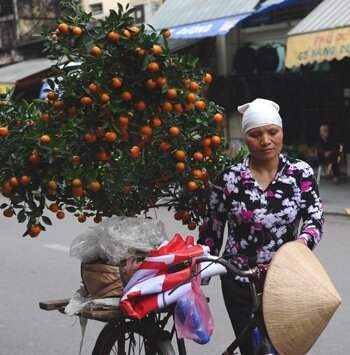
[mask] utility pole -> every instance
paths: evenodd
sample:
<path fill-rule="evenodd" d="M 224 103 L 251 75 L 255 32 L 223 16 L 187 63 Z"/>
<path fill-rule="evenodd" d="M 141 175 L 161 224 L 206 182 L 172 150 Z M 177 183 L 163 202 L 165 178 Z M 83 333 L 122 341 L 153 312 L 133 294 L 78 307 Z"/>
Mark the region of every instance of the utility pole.
<path fill-rule="evenodd" d="M 19 29 L 18 22 L 19 24 L 18 17 L 18 13 L 17 0 L 13 0 L 14 19 L 15 34 L 16 42 L 16 49 L 17 47 L 17 43 L 19 39 Z"/>

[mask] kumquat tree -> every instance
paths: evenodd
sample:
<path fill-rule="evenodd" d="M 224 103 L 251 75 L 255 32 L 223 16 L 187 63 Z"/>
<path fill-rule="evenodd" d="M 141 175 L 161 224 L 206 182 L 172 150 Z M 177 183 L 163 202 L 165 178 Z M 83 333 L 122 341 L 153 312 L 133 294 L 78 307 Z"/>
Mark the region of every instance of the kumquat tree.
<path fill-rule="evenodd" d="M 167 30 L 147 32 L 144 25 L 136 27 L 132 15 L 133 10 L 118 5 L 118 11 L 111 10 L 109 16 L 101 21 L 80 10 L 75 0 L 61 0 L 62 11 L 56 32 L 42 31 L 47 40 L 45 48 L 48 58 L 54 61 L 46 100 L 13 102 L 10 91 L 3 96 L 0 106 L 0 182 L 5 202 L 0 206 L 6 217 L 16 216 L 18 222 L 26 224 L 24 235 L 37 236 L 51 224 L 51 217 L 61 219 L 72 212 L 80 223 L 92 217 L 97 224 L 105 216 L 136 216 L 163 205 L 174 211 L 174 218 L 186 224 L 190 230 L 195 229 L 205 214 L 210 185 L 215 175 L 231 162 L 232 158 L 223 152 L 225 143 L 222 135 L 223 109 L 201 96 L 203 86 L 209 84 L 212 78 L 197 68 L 197 60 L 187 55 L 181 56 L 170 52 L 166 39 L 172 34 Z"/>

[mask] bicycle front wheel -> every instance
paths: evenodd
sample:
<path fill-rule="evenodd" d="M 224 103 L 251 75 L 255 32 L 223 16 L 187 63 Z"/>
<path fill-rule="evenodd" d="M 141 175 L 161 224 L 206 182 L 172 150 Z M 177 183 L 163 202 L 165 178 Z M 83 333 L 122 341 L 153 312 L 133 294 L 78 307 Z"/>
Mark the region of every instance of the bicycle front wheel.
<path fill-rule="evenodd" d="M 175 352 L 171 343 L 169 334 L 167 332 L 155 327 L 150 326 L 149 323 L 146 328 L 139 323 L 134 321 L 127 321 L 129 322 L 115 323 L 110 323 L 105 326 L 101 332 L 96 342 L 92 355 L 108 355 L 112 354 L 121 355 L 175 355 Z"/>

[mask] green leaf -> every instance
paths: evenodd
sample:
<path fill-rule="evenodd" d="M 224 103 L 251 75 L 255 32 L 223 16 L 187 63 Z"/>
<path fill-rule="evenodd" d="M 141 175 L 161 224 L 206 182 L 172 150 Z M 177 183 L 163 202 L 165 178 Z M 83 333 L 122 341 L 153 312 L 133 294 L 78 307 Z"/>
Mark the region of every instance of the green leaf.
<path fill-rule="evenodd" d="M 24 196 L 18 195 L 14 196 L 11 196 L 11 201 L 16 204 L 23 202 L 24 198 L 22 197 Z"/>
<path fill-rule="evenodd" d="M 22 223 L 26 221 L 27 217 L 24 209 L 22 209 L 17 215 L 17 221 L 20 223 Z"/>
<path fill-rule="evenodd" d="M 75 207 L 71 206 L 67 206 L 66 209 L 68 212 L 73 213 L 77 210 Z"/>
<path fill-rule="evenodd" d="M 49 218 L 46 216 L 42 216 L 42 219 L 44 223 L 48 225 L 52 225 L 52 223 L 50 219 L 51 218 Z"/>

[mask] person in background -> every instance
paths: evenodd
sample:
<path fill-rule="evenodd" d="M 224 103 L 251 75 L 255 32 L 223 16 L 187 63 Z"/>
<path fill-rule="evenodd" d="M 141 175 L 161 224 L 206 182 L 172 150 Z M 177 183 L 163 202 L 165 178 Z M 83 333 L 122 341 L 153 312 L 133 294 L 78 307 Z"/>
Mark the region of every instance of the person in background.
<path fill-rule="evenodd" d="M 346 166 L 347 177 L 350 178 L 350 118 L 348 117 L 347 123 L 345 128 L 344 131 L 343 141 L 344 153 L 345 158 Z"/>
<path fill-rule="evenodd" d="M 297 240 L 313 249 L 322 237 L 323 215 L 323 208 L 313 170 L 306 162 L 285 156 L 281 152 L 283 144 L 283 135 L 282 120 L 279 114 L 279 105 L 272 101 L 263 99 L 256 99 L 254 101 L 238 107 L 238 111 L 243 114 L 242 123 L 242 132 L 250 153 L 243 160 L 224 169 L 215 180 L 208 204 L 208 214 L 200 229 L 198 243 L 209 246 L 212 254 L 219 255 L 222 247 L 225 225 L 228 224 L 228 236 L 223 255 L 241 270 L 254 267 L 258 264 L 269 264 L 273 255 L 284 244 L 290 241 Z M 224 300 L 235 334 L 238 335 L 248 324 L 252 316 L 253 305 L 248 280 L 230 275 L 224 275 L 221 280 Z M 240 346 L 241 355 L 254 354 L 252 337 L 248 335 Z"/>
<path fill-rule="evenodd" d="M 327 166 L 327 176 L 333 175 L 333 184 L 339 184 L 340 170 L 339 163 L 339 159 L 340 148 L 339 144 L 335 142 L 332 138 L 330 134 L 330 129 L 328 125 L 321 125 L 320 127 L 319 138 L 317 144 L 318 157 L 320 164 Z"/>

